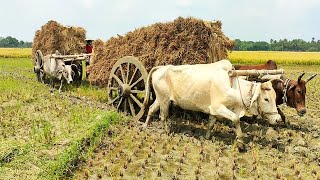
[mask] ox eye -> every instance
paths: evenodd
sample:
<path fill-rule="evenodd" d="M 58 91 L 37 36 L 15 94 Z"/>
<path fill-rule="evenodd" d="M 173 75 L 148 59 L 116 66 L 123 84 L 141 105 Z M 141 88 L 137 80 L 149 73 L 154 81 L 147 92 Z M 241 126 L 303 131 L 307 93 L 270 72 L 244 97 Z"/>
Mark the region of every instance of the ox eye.
<path fill-rule="evenodd" d="M 269 102 L 269 101 L 266 97 L 264 100 L 268 102 Z"/>
<path fill-rule="evenodd" d="M 300 90 L 297 91 L 299 92 L 297 93 L 302 94 L 302 91 Z"/>

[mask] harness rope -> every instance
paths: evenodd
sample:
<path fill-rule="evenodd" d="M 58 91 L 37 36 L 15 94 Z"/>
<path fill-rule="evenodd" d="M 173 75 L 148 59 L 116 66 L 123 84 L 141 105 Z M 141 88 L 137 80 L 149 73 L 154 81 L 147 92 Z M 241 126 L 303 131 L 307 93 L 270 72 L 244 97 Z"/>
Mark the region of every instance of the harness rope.
<path fill-rule="evenodd" d="M 284 94 L 282 98 L 283 99 L 283 103 L 286 105 L 287 105 L 287 101 L 288 103 L 287 98 L 287 94 L 289 82 L 292 81 L 290 79 L 286 79 L 285 84 L 285 88 L 283 90 L 283 94 Z"/>
<path fill-rule="evenodd" d="M 241 99 L 243 104 L 245 108 L 245 110 L 248 110 L 250 107 L 253 96 L 252 93 L 253 86 L 255 85 L 255 82 L 251 82 L 251 85 L 249 93 L 250 98 L 249 103 L 249 105 L 247 106 L 244 101 L 243 98 L 241 89 L 239 81 L 239 77 L 237 73 L 236 74 L 236 78 L 238 83 Z M 262 111 L 260 106 L 258 102 L 257 104 L 257 109 L 258 113 L 262 116 L 267 115 L 275 115 L 279 113 L 277 112 L 266 112 Z"/>
<path fill-rule="evenodd" d="M 245 110 L 248 110 L 250 107 L 253 95 L 252 96 L 252 91 L 254 83 L 255 82 L 251 82 L 251 85 L 249 93 L 250 98 L 249 103 L 249 105 L 247 106 L 244 101 L 243 98 L 241 89 L 239 81 L 239 77 L 237 73 L 236 72 L 236 77 L 239 88 L 240 96 L 243 104 L 245 108 Z"/>

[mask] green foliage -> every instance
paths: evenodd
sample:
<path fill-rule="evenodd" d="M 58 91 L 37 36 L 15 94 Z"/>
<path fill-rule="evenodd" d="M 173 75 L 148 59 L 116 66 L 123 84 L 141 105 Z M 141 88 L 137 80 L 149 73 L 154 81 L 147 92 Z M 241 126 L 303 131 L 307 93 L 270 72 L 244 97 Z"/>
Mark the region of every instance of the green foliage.
<path fill-rule="evenodd" d="M 13 37 L 9 36 L 5 37 L 7 38 L 0 37 L 0 47 L 11 48 L 15 47 L 22 48 L 30 48 L 32 47 L 32 43 L 30 42 L 25 42 L 21 40 L 20 41 L 17 39 Z"/>
<path fill-rule="evenodd" d="M 260 41 L 255 42 L 253 41 L 242 41 L 238 39 L 235 40 L 236 44 L 234 48 L 234 50 L 239 51 L 294 51 L 305 52 L 303 51 L 310 52 L 319 52 L 320 50 L 320 40 L 315 41 L 313 37 L 312 41 L 308 42 L 301 39 L 292 39 L 294 40 L 280 39 L 279 41 L 271 39 L 270 42 Z"/>

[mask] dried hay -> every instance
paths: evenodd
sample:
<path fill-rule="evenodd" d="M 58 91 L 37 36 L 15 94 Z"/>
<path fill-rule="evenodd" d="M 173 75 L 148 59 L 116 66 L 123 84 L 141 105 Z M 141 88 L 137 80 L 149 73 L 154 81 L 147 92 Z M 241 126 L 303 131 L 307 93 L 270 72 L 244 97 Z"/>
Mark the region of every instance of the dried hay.
<path fill-rule="evenodd" d="M 140 28 L 128 33 L 124 36 L 113 37 L 104 43 L 100 40 L 95 41 L 93 45 L 93 63 L 88 67 L 88 71 L 90 74 L 89 81 L 93 84 L 102 86 L 106 85 L 109 74 L 116 61 L 121 58 L 128 55 L 138 57 L 148 71 L 154 66 L 170 64 L 176 65 L 185 64 L 190 64 L 211 63 L 228 57 L 227 51 L 232 49 L 234 45 L 234 42 L 224 35 L 221 29 L 221 22 L 219 21 L 208 22 L 193 18 L 184 18 L 180 17 L 172 22 L 164 23 L 157 23 L 147 27 Z"/>
<path fill-rule="evenodd" d="M 80 27 L 67 27 L 62 25 L 55 21 L 50 21 L 41 27 L 41 29 L 36 31 L 35 36 L 33 41 L 32 54 L 32 58 L 34 62 L 35 53 L 38 49 L 41 50 L 44 55 L 53 54 L 57 50 L 64 55 L 85 53 L 85 42 L 86 32 L 84 28 Z"/>

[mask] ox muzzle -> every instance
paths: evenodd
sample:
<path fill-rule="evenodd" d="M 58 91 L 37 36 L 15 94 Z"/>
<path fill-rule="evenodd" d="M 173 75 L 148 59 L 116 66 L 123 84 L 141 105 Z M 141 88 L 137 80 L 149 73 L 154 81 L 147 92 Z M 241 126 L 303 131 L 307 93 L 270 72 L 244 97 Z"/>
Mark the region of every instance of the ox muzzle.
<path fill-rule="evenodd" d="M 272 113 L 266 113 L 262 114 L 262 117 L 267 119 L 268 120 L 270 124 L 275 125 L 273 124 L 277 124 L 281 122 L 282 122 L 282 118 L 281 117 L 278 113 L 279 112 L 276 112 Z"/>
<path fill-rule="evenodd" d="M 297 111 L 298 115 L 300 116 L 304 116 L 305 115 L 307 111 L 306 112 L 306 108 L 302 108 L 298 110 Z"/>

